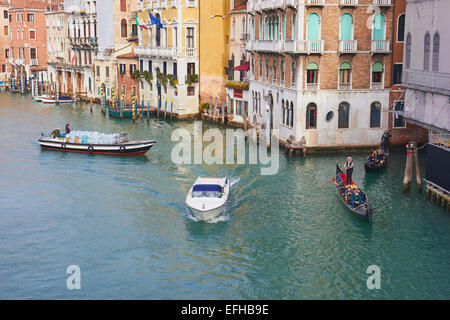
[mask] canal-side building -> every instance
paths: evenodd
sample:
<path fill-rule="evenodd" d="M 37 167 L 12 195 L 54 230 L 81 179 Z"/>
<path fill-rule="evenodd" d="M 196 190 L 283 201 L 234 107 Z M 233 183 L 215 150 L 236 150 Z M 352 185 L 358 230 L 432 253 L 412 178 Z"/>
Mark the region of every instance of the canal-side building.
<path fill-rule="evenodd" d="M 125 55 L 132 55 L 134 46 L 137 44 L 137 27 L 136 23 L 137 5 L 137 1 L 125 0 L 116 1 L 110 0 L 105 0 L 97 5 L 98 9 L 97 15 L 99 24 L 98 53 L 94 60 L 95 80 L 95 97 L 99 99 L 101 92 L 101 88 L 104 88 L 107 102 L 111 100 L 112 91 L 113 87 L 117 91 L 120 87 L 118 75 L 120 74 L 118 56 Z"/>
<path fill-rule="evenodd" d="M 188 117 L 198 114 L 200 104 L 216 101 L 226 102 L 225 82 L 228 64 L 229 20 L 230 0 L 188 0 L 174 1 L 138 1 L 139 18 L 145 25 L 147 29 L 139 28 L 138 34 L 139 44 L 134 51 L 139 59 L 139 69 L 142 73 L 146 72 L 148 81 L 142 81 L 143 99 L 151 101 L 151 105 L 155 107 L 162 106 L 166 101 L 173 106 L 173 112 L 179 117 Z M 150 13 L 162 24 L 162 28 L 156 24 L 151 24 Z"/>
<path fill-rule="evenodd" d="M 246 42 L 248 39 L 248 28 L 247 5 L 247 1 L 239 0 L 232 0 L 230 4 L 230 27 L 228 68 L 227 76 L 226 89 L 229 117 L 228 121 L 232 123 L 241 124 L 247 119 L 248 111 L 248 104 L 251 98 L 249 90 L 248 73 L 250 69 L 250 55 L 246 50 Z"/>
<path fill-rule="evenodd" d="M 405 38 L 405 23 L 406 17 L 405 13 L 406 5 L 406 0 L 397 0 L 393 8 L 394 12 L 393 27 L 392 50 L 392 69 L 391 86 L 390 101 L 389 132 L 392 134 L 391 143 L 403 145 L 407 143 L 411 140 L 422 142 L 427 141 L 427 131 L 421 127 L 406 121 L 401 115 L 396 112 L 404 109 L 405 99 L 405 90 L 402 84 L 403 58 Z"/>
<path fill-rule="evenodd" d="M 64 10 L 68 13 L 67 20 L 67 35 L 68 63 L 58 66 L 57 65 L 58 79 L 62 79 L 62 84 L 60 87 L 60 92 L 73 96 L 83 98 L 92 97 L 94 88 L 93 83 L 94 79 L 94 75 L 92 67 L 94 57 L 97 52 L 97 26 L 96 1 L 78 0 L 64 0 Z"/>
<path fill-rule="evenodd" d="M 45 8 L 49 1 L 32 0 L 34 1 L 12 1 L 13 7 L 8 10 L 9 16 L 9 32 L 10 36 L 9 49 L 9 59 L 11 71 L 11 76 L 15 81 L 16 87 L 19 87 L 20 80 L 23 82 L 24 87 L 29 87 L 31 78 L 39 79 L 40 82 L 44 82 L 47 78 L 47 33 L 45 12 Z"/>
<path fill-rule="evenodd" d="M 0 1 L 0 29 L 1 27 L 0 34 L 0 82 L 4 83 L 8 83 L 11 69 L 10 62 L 10 53 L 9 42 L 10 38 L 9 25 L 9 15 L 8 11 L 12 6 L 10 0 Z"/>
<path fill-rule="evenodd" d="M 139 78 L 135 76 L 135 71 L 137 70 L 138 60 L 136 56 L 133 52 L 117 56 L 117 63 L 119 67 L 117 76 L 118 82 L 117 88 L 119 89 L 118 93 L 120 98 L 124 93 L 124 104 L 128 106 L 132 105 L 132 97 L 134 96 L 138 102 L 139 94 Z"/>
<path fill-rule="evenodd" d="M 47 31 L 47 81 L 52 91 L 56 90 L 56 85 L 58 82 L 58 88 L 62 91 L 64 87 L 62 69 L 69 64 L 68 35 L 68 27 L 67 23 L 69 14 L 64 9 L 64 4 L 62 0 L 60 3 L 55 3 L 47 5 L 45 11 Z"/>
<path fill-rule="evenodd" d="M 427 151 L 427 158 L 426 179 L 449 194 L 450 190 L 450 62 L 448 58 L 450 54 L 450 21 L 448 17 L 450 10 L 450 2 L 445 0 L 406 0 L 405 44 L 402 85 L 406 88 L 404 109 L 399 111 L 406 121 L 428 130 L 429 136 Z"/>
<path fill-rule="evenodd" d="M 389 105 L 391 81 L 391 71 L 393 3 L 389 0 L 326 0 L 270 1 L 251 0 L 248 2 L 250 39 L 247 43 L 247 49 L 252 53 L 250 85 L 251 100 L 249 109 L 250 121 L 271 129 L 278 129 L 281 142 L 285 142 L 291 135 L 298 141 L 304 141 L 307 148 L 361 147 L 377 145 L 384 130 L 388 128 L 388 114 Z"/>

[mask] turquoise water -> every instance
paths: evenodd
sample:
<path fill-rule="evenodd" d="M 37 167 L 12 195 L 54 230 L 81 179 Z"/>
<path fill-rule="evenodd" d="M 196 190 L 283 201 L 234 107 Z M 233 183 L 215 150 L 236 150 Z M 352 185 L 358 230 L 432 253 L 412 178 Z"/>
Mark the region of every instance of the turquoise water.
<path fill-rule="evenodd" d="M 319 187 L 335 173 L 335 161 L 343 163 L 346 155 L 328 155 L 289 158 L 281 155 L 280 172 L 274 176 L 261 176 L 258 166 L 234 165 L 224 166 L 176 165 L 171 162 L 171 132 L 178 127 L 193 128 L 193 122 L 166 122 L 154 119 L 147 123 L 105 119 L 96 106 L 91 116 L 88 105 L 54 106 L 31 102 L 29 97 L 0 92 L 0 299 L 93 299 L 384 299 L 444 299 L 450 297 L 450 215 L 417 193 L 413 184 L 409 195 L 401 195 L 402 176 L 405 160 L 404 152 L 394 153 L 387 171 L 377 174 L 364 174 L 363 155 L 353 154 L 356 164 L 354 178 L 365 190 L 375 207 L 372 224 L 354 218 L 341 202 L 333 185 Z M 107 133 L 127 131 L 131 139 L 157 139 L 157 144 L 143 157 L 129 158 L 41 151 L 37 141 L 42 131 L 49 132 L 56 127 L 63 128 L 69 121 L 73 130 L 95 130 Z M 200 175 L 229 176 L 234 183 L 227 210 L 223 216 L 212 223 L 196 222 L 184 204 L 185 196 L 194 180 Z M 77 264 L 81 270 L 81 290 L 67 290 L 66 267 Z M 366 268 L 377 264 L 381 269 L 381 290 L 368 290 Z"/>

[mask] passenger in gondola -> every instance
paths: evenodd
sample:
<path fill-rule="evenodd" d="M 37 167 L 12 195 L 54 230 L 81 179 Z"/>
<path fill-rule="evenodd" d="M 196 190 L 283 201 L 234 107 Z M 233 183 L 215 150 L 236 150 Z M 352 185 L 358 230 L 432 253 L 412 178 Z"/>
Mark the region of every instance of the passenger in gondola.
<path fill-rule="evenodd" d="M 362 200 L 360 190 L 359 188 L 356 188 L 354 192 L 355 193 L 352 193 L 354 197 L 353 198 L 353 207 L 355 207 L 359 206 L 362 202 Z"/>
<path fill-rule="evenodd" d="M 346 170 L 346 174 L 347 178 L 346 181 L 346 185 L 350 185 L 352 184 L 352 180 L 353 166 L 354 166 L 353 161 L 351 157 L 348 157 L 344 169 Z"/>
<path fill-rule="evenodd" d="M 348 204 L 350 201 L 350 197 L 352 193 L 352 190 L 350 186 L 346 186 L 348 187 L 344 190 L 344 198 Z"/>
<path fill-rule="evenodd" d="M 368 204 L 367 202 L 365 193 L 359 188 L 356 190 L 358 190 L 360 199 L 360 203 L 367 205 Z"/>
<path fill-rule="evenodd" d="M 70 125 L 68 122 L 66 125 L 66 134 L 68 134 L 72 131 L 70 129 Z"/>

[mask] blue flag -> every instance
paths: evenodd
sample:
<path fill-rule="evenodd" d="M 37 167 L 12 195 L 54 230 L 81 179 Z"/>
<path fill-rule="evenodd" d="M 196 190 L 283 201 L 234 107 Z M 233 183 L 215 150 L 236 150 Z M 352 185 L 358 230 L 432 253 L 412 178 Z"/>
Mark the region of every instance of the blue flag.
<path fill-rule="evenodd" d="M 149 12 L 151 23 L 151 25 L 155 24 L 160 28 L 164 28 L 162 24 L 157 18 L 152 15 L 150 11 Z"/>

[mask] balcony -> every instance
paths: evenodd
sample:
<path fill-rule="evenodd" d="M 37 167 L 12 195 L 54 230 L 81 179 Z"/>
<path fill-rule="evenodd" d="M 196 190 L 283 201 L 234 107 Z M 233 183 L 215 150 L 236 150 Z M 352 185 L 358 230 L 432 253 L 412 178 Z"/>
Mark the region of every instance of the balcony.
<path fill-rule="evenodd" d="M 372 40 L 371 49 L 372 54 L 379 53 L 389 53 L 389 40 Z"/>
<path fill-rule="evenodd" d="M 324 6 L 325 4 L 325 0 L 306 0 L 306 4 L 304 5 L 309 6 Z"/>
<path fill-rule="evenodd" d="M 425 72 L 421 70 L 416 70 L 404 69 L 402 76 L 402 83 L 405 88 L 413 90 L 415 89 L 430 92 L 446 95 L 450 95 L 450 74 L 446 73 L 430 72 Z"/>
<path fill-rule="evenodd" d="M 196 49 L 194 48 L 187 48 L 186 47 L 185 52 L 186 57 L 196 57 Z"/>
<path fill-rule="evenodd" d="M 171 47 L 155 47 L 141 46 L 137 46 L 134 48 L 134 52 L 137 56 L 158 57 L 162 57 L 173 58 L 178 56 L 177 48 Z"/>
<path fill-rule="evenodd" d="M 55 57 L 58 58 L 64 58 L 64 52 L 62 51 L 55 51 L 54 54 L 55 52 Z"/>
<path fill-rule="evenodd" d="M 38 66 L 38 59 L 30 59 L 30 65 L 33 66 Z"/>
<path fill-rule="evenodd" d="M 348 54 L 346 53 L 352 54 L 357 52 L 357 40 L 339 40 L 339 48 L 338 50 L 339 54 Z"/>
<path fill-rule="evenodd" d="M 382 90 L 383 88 L 383 83 L 381 82 L 371 82 L 371 89 L 376 90 Z"/>
<path fill-rule="evenodd" d="M 24 65 L 24 59 L 20 58 L 18 59 L 16 59 L 15 62 L 16 65 Z"/>
<path fill-rule="evenodd" d="M 315 53 L 322 54 L 324 50 L 324 40 L 304 40 L 300 41 L 300 45 L 299 51 L 308 54 L 313 54 Z"/>
<path fill-rule="evenodd" d="M 14 64 L 14 58 L 9 58 L 8 60 L 9 64 Z"/>
<path fill-rule="evenodd" d="M 358 5 L 358 0 L 340 0 L 340 6 L 343 7 L 354 7 Z"/>
<path fill-rule="evenodd" d="M 392 5 L 391 0 L 373 0 L 373 5 L 382 6 L 390 6 Z"/>
<path fill-rule="evenodd" d="M 284 42 L 280 40 L 281 41 L 271 40 L 252 40 L 254 41 L 249 41 L 247 42 L 247 46 L 248 50 L 266 52 L 279 52 L 284 50 Z"/>
<path fill-rule="evenodd" d="M 306 83 L 306 91 L 317 91 L 318 89 L 318 83 Z"/>
<path fill-rule="evenodd" d="M 351 84 L 347 83 L 339 83 L 338 86 L 338 90 L 343 91 L 347 91 L 351 90 Z"/>

